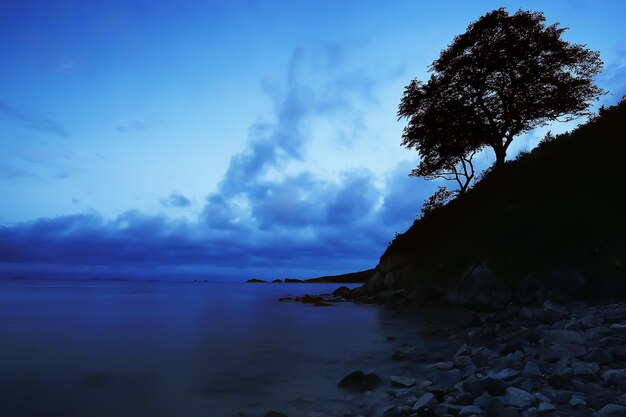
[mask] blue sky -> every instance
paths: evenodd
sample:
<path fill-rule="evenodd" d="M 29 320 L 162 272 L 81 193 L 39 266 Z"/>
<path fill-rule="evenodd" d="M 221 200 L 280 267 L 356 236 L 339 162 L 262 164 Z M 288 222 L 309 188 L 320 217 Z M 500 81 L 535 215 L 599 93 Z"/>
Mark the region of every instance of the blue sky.
<path fill-rule="evenodd" d="M 378 2 L 206 1 L 202 2 L 116 1 L 3 1 L 0 7 L 0 188 L 0 274 L 155 277 L 159 278 L 312 276 L 372 267 L 396 231 L 403 231 L 412 223 L 423 201 L 438 185 L 406 176 L 418 160 L 415 153 L 399 147 L 403 123 L 394 116 L 403 88 L 412 77 L 425 78 L 429 65 L 456 34 L 461 34 L 472 20 L 499 6 L 544 11 L 548 20 L 570 27 L 563 37 L 599 51 L 606 65 L 597 83 L 612 93 L 601 100 L 605 104 L 613 103 L 626 92 L 625 4 L 620 1 L 420 1 Z M 546 127 L 518 139 L 509 154 L 532 147 L 549 127 L 559 133 L 572 125 Z M 494 159 L 486 152 L 483 166 Z"/>

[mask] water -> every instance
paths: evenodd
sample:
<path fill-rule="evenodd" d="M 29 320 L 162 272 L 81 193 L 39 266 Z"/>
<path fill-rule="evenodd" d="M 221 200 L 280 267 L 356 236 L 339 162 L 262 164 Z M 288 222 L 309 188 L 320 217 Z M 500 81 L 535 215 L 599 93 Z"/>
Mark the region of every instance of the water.
<path fill-rule="evenodd" d="M 432 319 L 390 312 L 379 307 L 341 303 L 331 307 L 314 307 L 293 302 L 277 302 L 280 296 L 330 292 L 339 285 L 313 284 L 177 283 L 157 282 L 95 282 L 0 281 L 0 417 L 55 416 L 181 417 L 260 416 L 271 409 L 297 417 L 314 410 L 349 409 L 357 403 L 383 403 L 385 392 L 378 389 L 373 396 L 349 396 L 335 385 L 346 374 L 357 369 L 375 371 L 385 379 L 389 374 L 415 376 L 421 372 L 418 363 L 399 365 L 390 358 L 396 346 L 419 344 L 426 355 L 444 351 L 449 345 L 444 336 L 432 336 Z M 396 342 L 386 341 L 387 334 L 397 336 Z"/>

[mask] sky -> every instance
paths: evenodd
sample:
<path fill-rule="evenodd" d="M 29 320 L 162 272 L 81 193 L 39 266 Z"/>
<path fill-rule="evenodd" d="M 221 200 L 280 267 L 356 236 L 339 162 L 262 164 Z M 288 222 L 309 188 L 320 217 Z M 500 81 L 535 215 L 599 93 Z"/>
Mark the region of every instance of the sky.
<path fill-rule="evenodd" d="M 400 146 L 403 122 L 395 116 L 404 86 L 413 78 L 427 78 L 429 64 L 472 20 L 497 7 L 544 11 L 548 22 L 571 28 L 562 37 L 600 52 L 606 67 L 596 83 L 610 92 L 597 104 L 612 105 L 626 92 L 626 28 L 623 24 L 626 2 L 605 0 L 517 1 L 274 1 L 87 1 L 53 0 L 40 2 L 3 0 L 0 11 L 0 276 L 103 278 L 214 279 L 309 277 L 372 268 L 396 232 L 406 231 L 418 214 L 422 203 L 441 183 L 407 177 L 419 155 Z M 572 128 L 573 124 L 544 126 L 515 140 L 508 157 L 534 146 L 549 128 L 556 133 Z M 478 164 L 484 168 L 493 162 L 493 155 L 484 151 Z"/>

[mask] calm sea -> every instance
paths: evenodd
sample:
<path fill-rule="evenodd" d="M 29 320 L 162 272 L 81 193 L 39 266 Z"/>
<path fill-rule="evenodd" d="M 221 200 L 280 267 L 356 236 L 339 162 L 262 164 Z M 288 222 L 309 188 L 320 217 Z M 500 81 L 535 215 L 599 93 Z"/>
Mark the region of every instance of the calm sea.
<path fill-rule="evenodd" d="M 371 396 L 351 395 L 336 387 L 336 383 L 349 372 L 360 369 L 376 372 L 385 379 L 390 375 L 420 376 L 419 363 L 400 365 L 390 359 L 394 349 L 403 345 L 421 345 L 425 355 L 436 355 L 449 347 L 444 335 L 424 337 L 433 333 L 430 320 L 386 310 L 377 306 L 343 303 L 330 307 L 314 307 L 298 303 L 276 301 L 281 296 L 330 292 L 339 285 L 292 284 L 195 283 L 88 281 L 57 282 L 0 280 L 0 416 L 135 417 L 194 417 L 261 416 L 270 409 L 280 411 L 292 417 L 305 417 L 310 411 L 350 409 L 358 404 L 368 406 L 383 402 L 385 389 L 378 390 Z M 387 335 L 395 336 L 396 340 L 388 342 Z"/>

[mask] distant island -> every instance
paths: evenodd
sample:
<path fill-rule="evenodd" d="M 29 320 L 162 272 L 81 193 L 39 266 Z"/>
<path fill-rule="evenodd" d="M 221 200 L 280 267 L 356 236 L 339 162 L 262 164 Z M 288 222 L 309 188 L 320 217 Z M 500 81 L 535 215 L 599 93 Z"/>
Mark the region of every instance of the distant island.
<path fill-rule="evenodd" d="M 310 283 L 343 283 L 345 284 L 364 283 L 371 278 L 376 271 L 375 269 L 369 269 L 367 270 L 336 275 L 331 275 L 307 279 L 286 278 L 283 280 L 279 279 L 275 279 L 271 281 L 261 279 L 253 278 L 247 280 L 246 283 Z"/>

